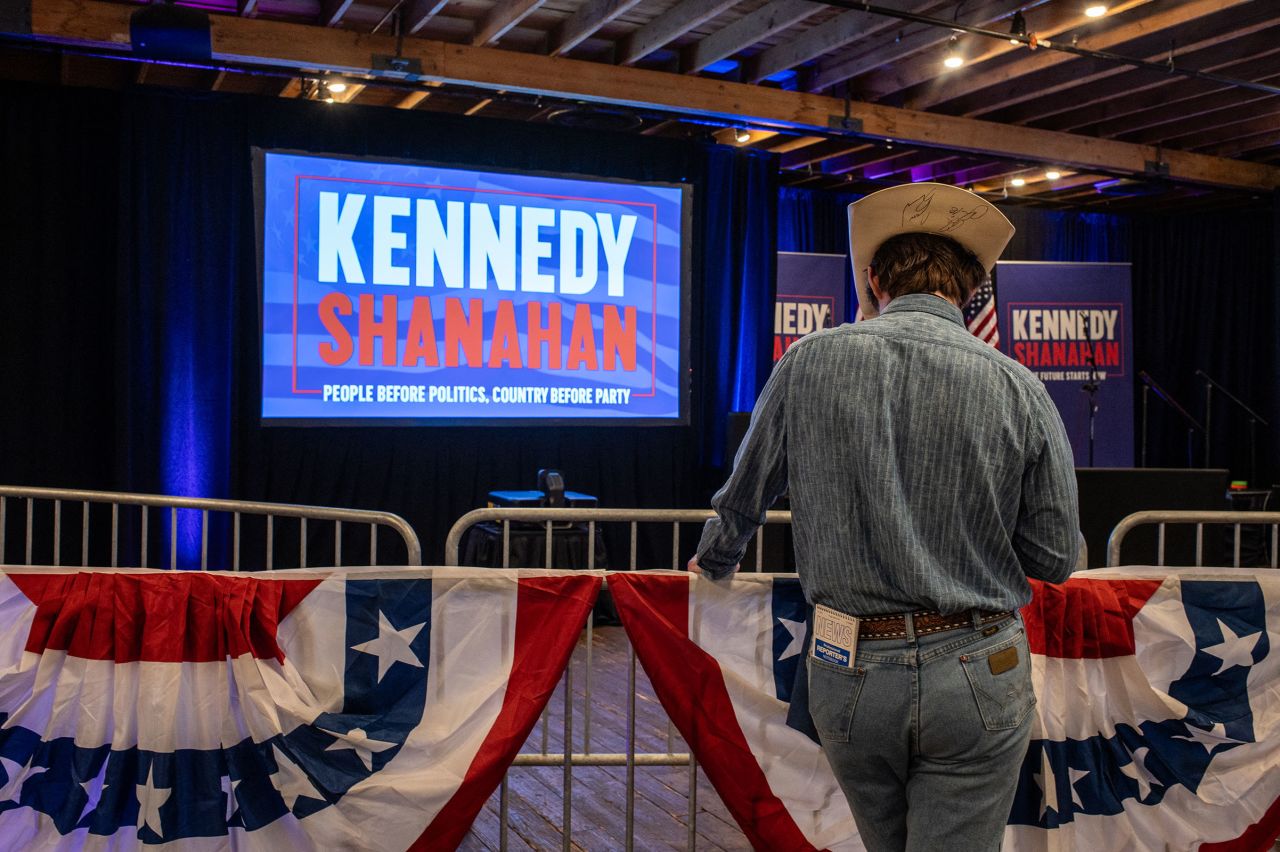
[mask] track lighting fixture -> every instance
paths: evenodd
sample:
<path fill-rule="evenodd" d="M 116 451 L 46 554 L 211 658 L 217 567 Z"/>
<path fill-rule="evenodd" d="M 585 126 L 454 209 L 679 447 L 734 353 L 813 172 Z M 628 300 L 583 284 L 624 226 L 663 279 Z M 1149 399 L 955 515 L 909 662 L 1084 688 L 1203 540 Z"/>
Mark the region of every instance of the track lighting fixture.
<path fill-rule="evenodd" d="M 953 69 L 961 67 L 964 61 L 958 50 L 958 39 L 953 35 L 949 41 L 949 45 L 943 63 L 946 68 Z"/>
<path fill-rule="evenodd" d="M 1022 43 L 1021 39 L 1027 37 L 1027 29 L 1026 22 L 1021 10 L 1015 12 L 1011 22 L 1009 43 L 1017 45 Z"/>

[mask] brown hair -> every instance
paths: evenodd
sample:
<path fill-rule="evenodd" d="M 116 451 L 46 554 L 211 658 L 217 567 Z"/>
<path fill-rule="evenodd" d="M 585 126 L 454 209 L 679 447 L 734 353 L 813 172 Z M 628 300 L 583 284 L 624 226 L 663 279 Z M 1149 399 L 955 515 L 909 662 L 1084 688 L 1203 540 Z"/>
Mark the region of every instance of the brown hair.
<path fill-rule="evenodd" d="M 876 251 L 870 265 L 877 277 L 881 288 L 891 299 L 911 293 L 940 293 L 963 307 L 988 275 L 976 256 L 951 238 L 931 233 L 903 233 L 889 238 Z"/>

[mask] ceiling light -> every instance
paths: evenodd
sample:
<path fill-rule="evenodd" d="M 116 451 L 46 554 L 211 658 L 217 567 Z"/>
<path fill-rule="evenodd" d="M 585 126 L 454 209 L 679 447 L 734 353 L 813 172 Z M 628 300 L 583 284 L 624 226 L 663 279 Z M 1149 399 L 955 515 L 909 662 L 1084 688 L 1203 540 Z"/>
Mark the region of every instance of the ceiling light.
<path fill-rule="evenodd" d="M 347 90 L 347 86 L 344 82 L 337 81 L 326 82 L 326 86 L 329 91 L 334 94 L 339 94 Z"/>
<path fill-rule="evenodd" d="M 1017 45 L 1022 43 L 1021 39 L 1026 38 L 1027 34 L 1027 28 L 1025 19 L 1020 10 L 1016 11 L 1011 21 L 1009 43 Z"/>
<path fill-rule="evenodd" d="M 1105 15 L 1108 10 L 1106 5 L 1099 3 L 1089 5 L 1085 8 L 1084 13 L 1087 17 L 1096 18 Z"/>
<path fill-rule="evenodd" d="M 323 102 L 327 104 L 333 104 L 335 101 L 333 97 L 327 97 L 323 99 Z"/>
<path fill-rule="evenodd" d="M 1026 184 L 1026 180 L 1020 177 L 1012 179 L 1010 183 L 1015 187 L 1021 187 Z"/>
<path fill-rule="evenodd" d="M 1045 178 L 1051 181 L 1059 179 L 1061 177 L 1061 173 L 1056 170 L 1050 170 L 1045 172 Z"/>
<path fill-rule="evenodd" d="M 950 69 L 960 68 L 964 62 L 958 50 L 958 45 L 956 37 L 954 35 L 950 40 L 947 52 L 943 62 L 944 66 Z"/>
<path fill-rule="evenodd" d="M 737 129 L 734 133 L 735 140 L 740 144 L 744 144 L 750 141 L 751 136 L 748 131 L 741 129 Z"/>

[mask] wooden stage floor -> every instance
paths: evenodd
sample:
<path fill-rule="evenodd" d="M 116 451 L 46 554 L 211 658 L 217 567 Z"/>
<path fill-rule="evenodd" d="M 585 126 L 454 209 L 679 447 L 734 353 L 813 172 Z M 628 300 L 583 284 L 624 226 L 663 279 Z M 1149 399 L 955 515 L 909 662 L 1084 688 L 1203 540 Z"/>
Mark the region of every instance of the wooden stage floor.
<path fill-rule="evenodd" d="M 576 767 L 573 771 L 571 848 L 580 852 L 613 852 L 625 849 L 626 767 Z M 513 767 L 509 772 L 509 850 L 557 850 L 562 849 L 563 767 Z M 688 834 L 688 766 L 635 767 L 636 788 L 634 850 L 689 850 Z M 594 677 L 591 726 L 591 752 L 625 753 L 628 688 L 628 642 L 622 627 L 596 627 L 593 632 Z M 750 846 L 703 773 L 698 771 L 696 848 L 702 850 L 749 850 Z M 667 752 L 667 718 L 641 667 L 637 663 L 637 752 Z M 495 791 L 460 848 L 469 852 L 499 849 L 499 793 Z M 573 660 L 573 751 L 583 752 L 586 638 L 580 638 Z M 562 751 L 563 727 L 563 681 L 549 703 L 548 752 Z M 542 724 L 537 725 L 522 752 L 539 752 L 542 746 Z M 672 750 L 681 754 L 689 749 L 676 731 Z"/>

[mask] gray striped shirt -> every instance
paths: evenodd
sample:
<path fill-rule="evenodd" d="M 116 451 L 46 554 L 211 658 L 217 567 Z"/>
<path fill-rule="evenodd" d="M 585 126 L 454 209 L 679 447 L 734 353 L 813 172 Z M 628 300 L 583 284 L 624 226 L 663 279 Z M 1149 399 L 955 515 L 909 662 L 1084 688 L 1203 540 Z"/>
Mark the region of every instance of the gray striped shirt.
<path fill-rule="evenodd" d="M 741 559 L 749 539 L 776 498 L 789 490 L 799 571 L 808 601 L 863 616 L 929 609 L 947 614 L 969 609 L 1002 610 L 1020 607 L 1031 599 L 1026 576 L 1061 583 L 1076 564 L 1079 520 L 1072 454 L 1058 413 L 1041 382 L 1031 372 L 969 334 L 955 305 L 933 295 L 913 294 L 894 299 L 880 318 L 814 333 L 793 345 L 776 366 L 755 407 L 749 429 L 728 481 L 711 501 L 719 517 L 707 522 L 697 553 L 706 574 L 722 577 Z"/>

